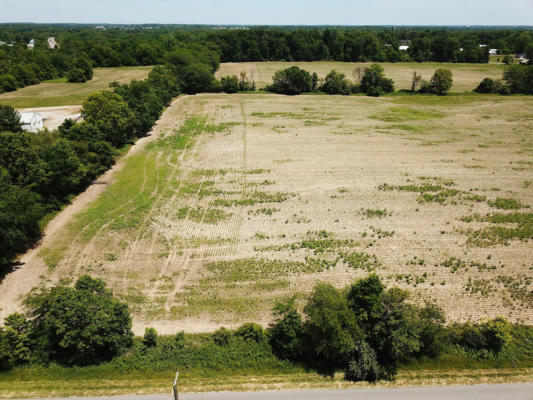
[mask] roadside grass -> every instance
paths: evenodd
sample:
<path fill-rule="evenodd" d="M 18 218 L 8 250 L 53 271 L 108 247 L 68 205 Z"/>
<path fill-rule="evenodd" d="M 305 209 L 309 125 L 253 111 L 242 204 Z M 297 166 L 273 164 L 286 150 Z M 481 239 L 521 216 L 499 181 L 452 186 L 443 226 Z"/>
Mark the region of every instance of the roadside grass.
<path fill-rule="evenodd" d="M 69 83 L 63 78 L 45 82 L 0 95 L 0 104 L 10 105 L 15 108 L 26 108 L 77 105 L 82 104 L 85 99 L 93 92 L 108 89 L 111 82 L 128 83 L 133 79 L 140 80 L 146 78 L 153 67 L 151 66 L 140 66 L 136 67 L 102 68 L 94 68 L 94 76 L 92 80 L 85 83 Z"/>

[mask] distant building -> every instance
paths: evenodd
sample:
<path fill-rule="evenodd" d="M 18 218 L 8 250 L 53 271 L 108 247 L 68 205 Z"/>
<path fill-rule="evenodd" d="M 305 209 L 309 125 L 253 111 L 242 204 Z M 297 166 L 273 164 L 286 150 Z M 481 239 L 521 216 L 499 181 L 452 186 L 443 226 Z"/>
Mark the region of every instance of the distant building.
<path fill-rule="evenodd" d="M 28 42 L 27 47 L 29 49 L 34 49 L 35 45 L 35 41 L 36 40 L 32 39 Z"/>
<path fill-rule="evenodd" d="M 479 44 L 480 49 L 481 48 L 484 48 L 488 46 L 485 44 Z"/>
<path fill-rule="evenodd" d="M 22 129 L 29 132 L 36 133 L 44 128 L 44 120 L 41 114 L 37 113 L 27 112 L 29 113 L 20 113 L 20 121 L 22 125 Z"/>
<path fill-rule="evenodd" d="M 2 41 L 0 41 L 0 46 L 3 46 L 7 44 L 6 42 Z"/>
<path fill-rule="evenodd" d="M 96 26 L 95 29 L 104 30 L 106 30 L 106 27 L 102 25 L 98 25 L 100 26 Z"/>
<path fill-rule="evenodd" d="M 47 41 L 49 49 L 52 49 L 59 48 L 59 46 L 56 41 L 54 37 L 49 37 Z"/>
<path fill-rule="evenodd" d="M 489 49 L 489 55 L 497 55 L 498 53 L 498 49 Z"/>
<path fill-rule="evenodd" d="M 401 51 L 406 51 L 408 50 L 410 46 L 406 45 L 402 45 L 397 48 Z"/>

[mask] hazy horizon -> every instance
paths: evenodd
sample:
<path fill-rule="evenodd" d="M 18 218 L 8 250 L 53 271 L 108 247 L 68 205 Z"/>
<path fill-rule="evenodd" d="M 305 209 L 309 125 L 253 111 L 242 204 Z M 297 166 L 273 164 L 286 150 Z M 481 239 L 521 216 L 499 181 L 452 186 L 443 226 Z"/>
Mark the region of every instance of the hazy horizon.
<path fill-rule="evenodd" d="M 50 23 L 111 24 L 168 24 L 191 25 L 311 25 L 382 26 L 531 26 L 533 19 L 533 0 L 511 0 L 504 2 L 493 0 L 473 0 L 469 1 L 449 0 L 424 1 L 420 0 L 370 0 L 363 2 L 345 0 L 336 0 L 328 2 L 313 0 L 272 0 L 267 2 L 258 0 L 228 0 L 223 2 L 212 0 L 198 0 L 192 4 L 181 0 L 94 0 L 90 2 L 75 0 L 52 0 L 45 2 L 34 0 L 23 1 L 1 0 L 2 12 L 0 23 Z"/>

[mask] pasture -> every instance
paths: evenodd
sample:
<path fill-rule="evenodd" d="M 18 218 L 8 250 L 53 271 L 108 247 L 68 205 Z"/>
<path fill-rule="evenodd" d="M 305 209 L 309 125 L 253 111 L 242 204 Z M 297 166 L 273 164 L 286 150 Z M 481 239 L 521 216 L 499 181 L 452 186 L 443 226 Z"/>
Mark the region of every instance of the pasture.
<path fill-rule="evenodd" d="M 503 64 L 469 64 L 435 63 L 426 62 L 422 63 L 380 63 L 384 68 L 386 76 L 393 79 L 397 90 L 403 89 L 410 90 L 412 77 L 414 71 L 421 75 L 423 79 L 429 80 L 437 68 L 446 68 L 452 70 L 454 77 L 454 85 L 451 91 L 458 92 L 473 91 L 486 76 L 495 79 L 501 79 L 503 72 Z M 323 62 L 262 62 L 240 63 L 222 63 L 216 77 L 232 75 L 238 75 L 242 72 L 246 72 L 249 78 L 254 79 L 258 88 L 262 88 L 271 83 L 272 77 L 275 72 L 295 65 L 312 73 L 316 72 L 320 78 L 324 78 L 332 69 L 344 73 L 348 79 L 355 81 L 354 70 L 358 68 L 363 70 L 372 63 L 355 63 L 327 61 Z"/>
<path fill-rule="evenodd" d="M 154 326 L 161 333 L 213 331 L 222 325 L 232 327 L 248 321 L 269 324 L 273 303 L 294 294 L 300 305 L 317 281 L 328 281 L 339 287 L 375 271 L 388 285 L 410 290 L 414 302 L 434 301 L 444 308 L 449 321 L 479 320 L 502 315 L 511 320 L 533 324 L 533 228 L 532 221 L 533 191 L 533 98 L 471 95 L 366 97 L 207 94 L 187 97 L 167 110 L 151 137 L 124 160 L 124 165 L 102 193 L 62 229 L 46 237 L 35 258 L 10 276 L 9 286 L 23 288 L 51 284 L 83 274 L 102 277 L 117 294 L 131 305 L 135 334 L 143 334 L 145 326 Z M 15 304 L 16 297 L 10 298 L 1 288 L 0 304 Z M 493 67 L 480 65 L 479 80 Z M 329 62 L 322 71 L 335 67 Z"/>
<path fill-rule="evenodd" d="M 94 76 L 92 80 L 85 83 L 68 83 L 65 78 L 44 82 L 40 84 L 26 87 L 13 92 L 4 93 L 0 95 L 0 104 L 10 105 L 14 108 L 30 108 L 60 106 L 81 105 L 85 99 L 93 92 L 108 89 L 111 82 L 128 83 L 132 80 L 141 80 L 147 77 L 152 68 L 151 66 L 141 66 L 137 67 L 94 68 Z"/>

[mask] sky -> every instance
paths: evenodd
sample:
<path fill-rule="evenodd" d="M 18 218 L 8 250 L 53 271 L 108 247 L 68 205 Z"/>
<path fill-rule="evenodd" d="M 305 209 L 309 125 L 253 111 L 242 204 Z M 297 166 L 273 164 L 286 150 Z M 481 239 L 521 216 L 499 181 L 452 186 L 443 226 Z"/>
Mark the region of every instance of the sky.
<path fill-rule="evenodd" d="M 268 25 L 533 25 L 533 0 L 319 0 L 138 0 L 0 0 L 0 22 L 77 23 L 97 23 L 134 24 L 144 23 Z"/>

